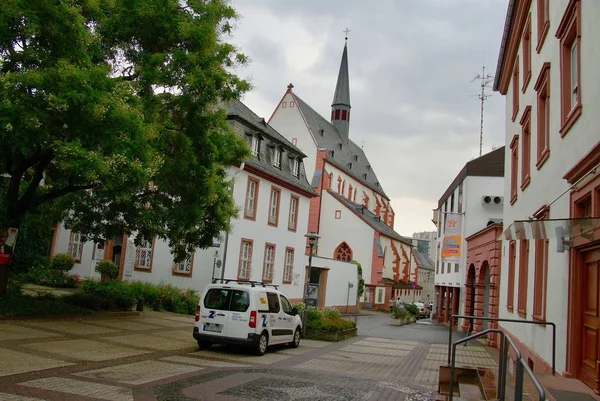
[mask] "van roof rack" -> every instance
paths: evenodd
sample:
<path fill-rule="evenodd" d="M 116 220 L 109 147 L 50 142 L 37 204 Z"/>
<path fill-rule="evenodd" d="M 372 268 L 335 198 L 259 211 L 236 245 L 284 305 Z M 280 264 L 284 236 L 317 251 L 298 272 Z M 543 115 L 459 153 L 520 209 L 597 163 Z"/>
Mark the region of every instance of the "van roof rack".
<path fill-rule="evenodd" d="M 228 284 L 231 282 L 241 284 L 248 284 L 252 286 L 253 287 L 260 286 L 264 288 L 268 287 L 272 287 L 278 290 L 278 285 L 249 280 L 227 279 L 214 278 L 212 282 L 214 284 L 220 283 L 224 284 Z"/>

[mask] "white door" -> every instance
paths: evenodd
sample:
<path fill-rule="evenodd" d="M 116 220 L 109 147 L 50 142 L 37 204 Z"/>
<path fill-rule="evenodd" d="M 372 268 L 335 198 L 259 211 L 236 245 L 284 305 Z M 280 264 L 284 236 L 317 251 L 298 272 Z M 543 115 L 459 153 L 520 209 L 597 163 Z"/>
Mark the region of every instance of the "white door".
<path fill-rule="evenodd" d="M 285 342 L 285 336 L 284 338 L 285 331 L 283 326 L 281 314 L 282 314 L 280 301 L 277 293 L 267 292 L 267 296 L 269 305 L 269 325 L 271 329 L 270 332 L 270 338 L 269 343 L 273 344 Z"/>
<path fill-rule="evenodd" d="M 295 318 L 292 314 L 292 308 L 291 304 L 288 299 L 284 295 L 280 295 L 282 311 L 280 313 L 282 324 L 281 329 L 285 331 L 284 335 L 281 337 L 285 337 L 287 343 L 293 341 L 293 337 L 295 329 Z"/>
<path fill-rule="evenodd" d="M 234 338 L 244 339 L 248 338 L 250 313 L 250 294 L 245 290 L 237 290 L 232 290 L 229 312 L 229 315 L 227 323 L 227 337 Z"/>
<path fill-rule="evenodd" d="M 226 337 L 227 335 L 227 328 L 230 312 L 229 310 L 232 292 L 232 289 L 216 288 L 212 288 L 207 291 L 201 308 L 199 331 L 204 334 Z"/>

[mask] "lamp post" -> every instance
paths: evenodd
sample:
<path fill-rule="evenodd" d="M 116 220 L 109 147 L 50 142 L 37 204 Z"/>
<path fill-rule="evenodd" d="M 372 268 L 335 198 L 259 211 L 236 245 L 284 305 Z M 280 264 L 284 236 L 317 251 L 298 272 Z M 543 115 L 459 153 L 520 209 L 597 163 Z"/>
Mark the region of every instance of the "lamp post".
<path fill-rule="evenodd" d="M 309 247 L 309 258 L 308 275 L 305 279 L 303 298 L 304 307 L 302 319 L 303 323 L 302 329 L 304 338 L 306 335 L 307 311 L 307 293 L 308 285 L 312 271 L 312 261 L 313 249 L 317 244 L 320 237 L 316 232 L 310 232 L 304 236 L 308 239 Z"/>

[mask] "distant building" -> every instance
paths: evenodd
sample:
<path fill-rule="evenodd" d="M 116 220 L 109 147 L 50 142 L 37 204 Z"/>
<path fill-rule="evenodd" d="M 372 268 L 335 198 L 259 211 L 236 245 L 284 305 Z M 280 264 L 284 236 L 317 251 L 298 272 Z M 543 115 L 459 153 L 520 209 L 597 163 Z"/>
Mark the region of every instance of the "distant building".
<path fill-rule="evenodd" d="M 501 222 L 504 201 L 504 146 L 467 162 L 440 198 L 438 202 L 438 207 L 434 212 L 434 223 L 438 228 L 438 239 L 436 249 L 438 255 L 435 271 L 435 283 L 436 289 L 434 315 L 440 322 L 448 323 L 451 315 L 464 312 L 464 287 L 467 280 L 467 238 L 485 228 Z M 442 244 L 450 229 L 461 227 L 457 237 L 448 239 L 459 246 L 459 255 L 455 262 L 450 263 L 442 258 Z M 497 277 L 492 277 L 488 285 L 497 283 Z M 497 306 L 497 299 L 487 306 Z"/>
<path fill-rule="evenodd" d="M 413 248 L 413 258 L 415 259 L 418 269 L 418 283 L 422 290 L 418 290 L 416 300 L 427 305 L 433 301 L 435 292 L 435 284 L 434 280 L 435 272 L 435 266 L 430 257 L 426 254 L 421 252 L 417 249 Z"/>
<path fill-rule="evenodd" d="M 424 232 L 413 233 L 412 238 L 418 240 L 416 245 L 419 251 L 420 252 L 428 255 L 430 259 L 434 262 L 434 266 L 437 262 L 437 249 L 438 231 L 422 231 Z"/>

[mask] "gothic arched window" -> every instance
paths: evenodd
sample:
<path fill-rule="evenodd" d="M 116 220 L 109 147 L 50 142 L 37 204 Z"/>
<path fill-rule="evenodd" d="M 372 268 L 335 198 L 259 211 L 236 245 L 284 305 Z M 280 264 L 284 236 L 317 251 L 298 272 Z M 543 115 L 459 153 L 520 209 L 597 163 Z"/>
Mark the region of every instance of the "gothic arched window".
<path fill-rule="evenodd" d="M 336 249 L 334 254 L 334 258 L 338 260 L 340 260 L 348 262 L 352 261 L 353 253 L 351 249 L 347 243 L 346 242 L 342 242 Z"/>

